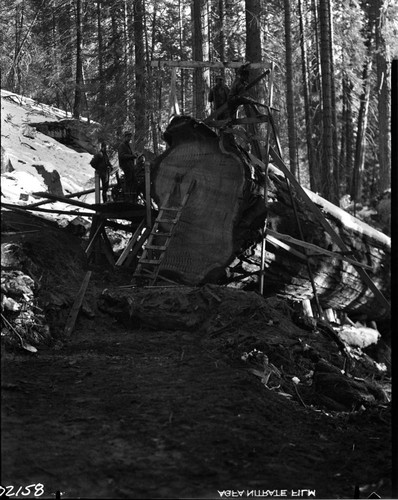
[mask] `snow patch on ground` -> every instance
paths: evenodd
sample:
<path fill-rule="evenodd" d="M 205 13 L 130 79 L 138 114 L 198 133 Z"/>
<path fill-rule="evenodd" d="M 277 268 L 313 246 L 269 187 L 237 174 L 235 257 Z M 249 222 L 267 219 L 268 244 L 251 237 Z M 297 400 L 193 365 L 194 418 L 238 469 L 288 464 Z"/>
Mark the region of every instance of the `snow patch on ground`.
<path fill-rule="evenodd" d="M 71 118 L 70 114 L 56 108 L 38 103 L 31 99 L 1 90 L 1 114 L 2 144 L 5 162 L 9 160 L 16 175 L 7 179 L 6 174 L 2 174 L 2 192 L 8 203 L 19 203 L 20 192 L 31 194 L 36 191 L 47 191 L 47 187 L 34 165 L 42 165 L 47 172 L 58 171 L 64 193 L 73 192 L 92 187 L 94 183 L 94 172 L 89 163 L 92 157 L 90 153 L 80 153 L 33 129 L 28 124 L 49 121 L 56 122 L 66 118 Z"/>

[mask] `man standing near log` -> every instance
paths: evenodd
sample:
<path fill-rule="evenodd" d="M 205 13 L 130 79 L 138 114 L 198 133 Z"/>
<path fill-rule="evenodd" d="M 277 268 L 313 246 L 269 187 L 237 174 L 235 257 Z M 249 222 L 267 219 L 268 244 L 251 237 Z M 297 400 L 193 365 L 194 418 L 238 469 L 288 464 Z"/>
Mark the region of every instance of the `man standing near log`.
<path fill-rule="evenodd" d="M 101 181 L 102 189 L 102 195 L 103 201 L 105 204 L 108 200 L 107 193 L 109 185 L 109 178 L 112 167 L 107 152 L 107 146 L 105 142 L 101 142 L 100 152 L 96 153 L 90 162 L 90 164 L 96 171 Z"/>
<path fill-rule="evenodd" d="M 213 103 L 213 112 L 219 108 L 225 103 L 227 102 L 228 96 L 230 91 L 229 87 L 225 85 L 222 77 L 218 76 L 216 79 L 216 85 L 210 89 L 209 95 L 208 99 L 210 103 Z M 218 117 L 218 119 L 228 118 L 228 112 L 222 112 Z"/>
<path fill-rule="evenodd" d="M 234 80 L 230 91 L 228 97 L 228 106 L 229 114 L 231 118 L 235 118 L 238 106 L 247 102 L 247 98 L 244 94 L 244 91 L 248 83 L 249 75 L 248 63 L 239 67 L 236 73 L 236 76 Z"/>
<path fill-rule="evenodd" d="M 131 131 L 124 131 L 124 140 L 120 145 L 118 151 L 119 165 L 124 174 L 124 191 L 125 195 L 135 203 L 137 198 L 137 182 L 135 172 L 135 162 L 137 155 L 133 151 L 131 147 L 130 142 L 132 135 Z"/>

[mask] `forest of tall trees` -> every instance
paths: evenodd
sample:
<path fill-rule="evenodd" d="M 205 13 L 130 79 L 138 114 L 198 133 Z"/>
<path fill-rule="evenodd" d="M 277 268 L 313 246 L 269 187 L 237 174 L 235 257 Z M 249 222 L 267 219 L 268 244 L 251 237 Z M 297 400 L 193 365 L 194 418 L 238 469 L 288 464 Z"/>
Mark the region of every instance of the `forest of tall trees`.
<path fill-rule="evenodd" d="M 85 117 L 100 124 L 100 137 L 115 146 L 126 126 L 134 131 L 134 145 L 137 150 L 148 149 L 158 153 L 162 145 L 161 134 L 168 122 L 171 81 L 175 80 L 179 112 L 203 119 L 209 113 L 207 94 L 217 75 L 222 74 L 229 86 L 234 78 L 234 70 L 229 68 L 216 69 L 179 67 L 173 69 L 166 65 L 154 65 L 155 61 L 200 61 L 223 62 L 242 61 L 274 63 L 275 69 L 273 103 L 285 159 L 300 182 L 335 203 L 346 194 L 358 203 L 368 202 L 390 187 L 390 71 L 392 58 L 398 57 L 398 3 L 388 0 L 195 0 L 3 0 L 0 22 L 2 34 L 1 48 L 2 88 L 66 110 L 75 118 Z M 265 80 L 257 86 L 257 98 L 266 99 Z"/>

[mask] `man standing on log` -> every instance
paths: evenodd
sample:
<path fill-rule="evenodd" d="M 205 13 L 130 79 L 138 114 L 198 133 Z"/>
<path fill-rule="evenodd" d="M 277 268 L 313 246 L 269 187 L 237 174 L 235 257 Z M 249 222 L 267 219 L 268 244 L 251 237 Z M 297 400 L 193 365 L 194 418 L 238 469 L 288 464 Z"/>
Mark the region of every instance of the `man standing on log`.
<path fill-rule="evenodd" d="M 109 178 L 112 167 L 107 152 L 107 146 L 105 142 L 101 142 L 100 152 L 96 153 L 90 162 L 90 164 L 96 171 L 101 181 L 102 189 L 102 195 L 103 201 L 105 204 L 108 200 L 107 193 L 109 185 Z"/>
<path fill-rule="evenodd" d="M 125 195 L 135 203 L 137 198 L 137 184 L 135 172 L 135 162 L 137 155 L 133 151 L 131 147 L 130 142 L 132 135 L 131 131 L 124 131 L 124 140 L 120 145 L 118 151 L 119 165 L 124 174 L 124 189 Z"/>
<path fill-rule="evenodd" d="M 210 103 L 213 103 L 213 111 L 214 111 L 221 107 L 225 103 L 227 102 L 228 96 L 230 91 L 229 87 L 225 85 L 222 77 L 218 76 L 216 79 L 216 85 L 210 89 L 209 95 L 208 99 Z M 224 112 L 217 116 L 218 119 L 228 118 L 228 112 Z"/>

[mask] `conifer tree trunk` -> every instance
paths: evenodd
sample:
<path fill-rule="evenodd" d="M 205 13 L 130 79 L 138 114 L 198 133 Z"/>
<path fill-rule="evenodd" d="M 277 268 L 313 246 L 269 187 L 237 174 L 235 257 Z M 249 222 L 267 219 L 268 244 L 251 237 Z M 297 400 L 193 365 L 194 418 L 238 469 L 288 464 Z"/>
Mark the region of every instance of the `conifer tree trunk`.
<path fill-rule="evenodd" d="M 246 18 L 246 61 L 255 62 L 261 62 L 262 55 L 261 48 L 261 0 L 245 0 Z M 252 97 L 258 100 L 261 99 L 261 85 L 257 85 L 251 89 L 251 93 Z M 250 81 L 260 74 L 261 74 L 261 69 L 250 70 Z"/>
<path fill-rule="evenodd" d="M 204 17 L 207 6 L 207 0 L 193 0 L 191 6 L 193 41 L 193 57 L 195 61 L 203 61 L 203 35 L 202 20 Z M 202 68 L 194 68 L 193 95 L 193 114 L 198 119 L 204 119 L 206 115 L 206 83 L 204 77 L 204 73 Z"/>
<path fill-rule="evenodd" d="M 306 137 L 308 160 L 309 169 L 310 187 L 314 192 L 318 191 L 317 177 L 315 173 L 316 167 L 313 147 L 312 128 L 312 124 L 310 112 L 309 81 L 308 74 L 308 63 L 306 35 L 306 26 L 303 8 L 303 0 L 298 0 L 300 34 L 300 35 L 301 58 L 302 76 L 302 83 L 304 103 Z"/>
<path fill-rule="evenodd" d="M 362 78 L 363 80 L 363 92 L 360 99 L 360 104 L 358 116 L 357 135 L 356 140 L 355 151 L 354 168 L 350 192 L 352 199 L 356 202 L 361 201 L 362 197 L 364 168 L 365 164 L 366 139 L 366 135 L 368 119 L 370 92 L 371 87 L 370 82 L 370 74 L 372 67 L 372 59 L 369 53 L 364 66 Z"/>
<path fill-rule="evenodd" d="M 329 10 L 329 0 L 319 0 L 319 7 L 320 37 L 320 47 L 322 94 L 322 193 L 325 198 L 334 203 L 338 201 L 337 187 L 335 183 L 334 150 L 333 113 L 332 86 L 332 76 L 331 51 L 330 47 L 331 43 L 331 32 Z"/>
<path fill-rule="evenodd" d="M 81 0 L 75 0 L 75 11 L 76 33 L 76 70 L 75 89 L 75 93 L 73 109 L 73 117 L 76 119 L 80 118 L 82 101 L 83 89 L 83 78 L 82 55 L 82 36 L 81 13 Z"/>
<path fill-rule="evenodd" d="M 284 0 L 285 26 L 285 44 L 286 66 L 286 92 L 287 104 L 288 126 L 289 152 L 289 163 L 292 174 L 296 176 L 297 172 L 296 145 L 295 113 L 294 102 L 293 68 L 292 57 L 291 28 L 291 22 L 290 0 Z"/>
<path fill-rule="evenodd" d="M 386 58 L 386 50 L 385 41 L 382 33 L 382 29 L 384 25 L 384 17 L 382 13 L 383 0 L 375 0 L 377 29 L 375 33 L 376 51 L 377 77 L 377 85 L 378 99 L 377 103 L 378 115 L 378 147 L 379 173 L 378 191 L 382 192 L 390 186 L 391 182 L 391 170 L 389 140 L 389 103 L 388 66 Z"/>
<path fill-rule="evenodd" d="M 224 0 L 218 0 L 217 5 L 217 20 L 216 29 L 218 33 L 217 37 L 215 37 L 216 42 L 215 45 L 215 49 L 218 60 L 223 61 L 225 60 L 225 17 L 224 4 Z"/>
<path fill-rule="evenodd" d="M 134 5 L 134 32 L 135 54 L 135 148 L 139 151 L 143 151 L 145 143 L 145 138 L 147 134 L 146 103 L 145 72 L 144 30 L 144 5 L 143 0 L 135 0 Z"/>
<path fill-rule="evenodd" d="M 98 50 L 98 69 L 99 81 L 98 104 L 99 112 L 98 114 L 100 118 L 104 118 L 105 104 L 105 90 L 106 86 L 105 82 L 104 71 L 103 52 L 104 52 L 103 46 L 102 21 L 102 4 L 101 0 L 97 0 L 97 28 Z"/>

